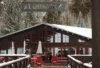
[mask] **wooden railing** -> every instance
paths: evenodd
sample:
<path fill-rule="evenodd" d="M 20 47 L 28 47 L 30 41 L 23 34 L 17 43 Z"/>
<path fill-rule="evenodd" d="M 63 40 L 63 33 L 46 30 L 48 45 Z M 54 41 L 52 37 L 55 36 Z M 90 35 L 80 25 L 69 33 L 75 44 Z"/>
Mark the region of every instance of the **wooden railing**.
<path fill-rule="evenodd" d="M 28 55 L 19 55 L 16 54 L 12 55 L 0 55 L 0 56 L 5 57 L 6 57 L 6 59 L 9 57 L 13 57 L 15 59 L 12 59 L 12 60 L 1 63 L 0 64 L 0 68 L 27 68 L 27 67 L 29 63 L 30 56 Z M 5 58 L 4 57 L 4 59 L 5 59 Z"/>
<path fill-rule="evenodd" d="M 68 65 L 72 68 L 92 68 L 92 64 L 88 62 L 91 61 L 92 61 L 91 55 L 68 55 Z M 91 59 L 89 59 L 90 56 Z M 86 58 L 87 57 L 89 58 Z"/>

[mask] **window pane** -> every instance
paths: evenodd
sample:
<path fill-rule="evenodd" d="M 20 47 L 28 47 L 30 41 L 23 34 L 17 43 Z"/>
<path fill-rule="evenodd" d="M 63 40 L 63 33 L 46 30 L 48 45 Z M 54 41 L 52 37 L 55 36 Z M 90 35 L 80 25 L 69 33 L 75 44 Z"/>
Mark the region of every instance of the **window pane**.
<path fill-rule="evenodd" d="M 69 36 L 68 35 L 64 35 L 63 33 L 63 42 L 65 42 L 69 43 Z"/>
<path fill-rule="evenodd" d="M 61 42 L 61 34 L 60 33 L 56 33 L 55 36 L 55 42 Z"/>
<path fill-rule="evenodd" d="M 1 50 L 1 54 L 6 54 L 6 50 Z"/>
<path fill-rule="evenodd" d="M 8 50 L 8 54 L 12 54 L 12 49 L 10 47 Z"/>

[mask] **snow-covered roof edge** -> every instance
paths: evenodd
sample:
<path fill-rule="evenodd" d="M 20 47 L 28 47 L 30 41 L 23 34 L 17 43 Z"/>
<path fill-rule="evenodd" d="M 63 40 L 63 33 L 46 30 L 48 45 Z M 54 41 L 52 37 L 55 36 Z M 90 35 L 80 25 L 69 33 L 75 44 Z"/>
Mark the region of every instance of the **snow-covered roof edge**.
<path fill-rule="evenodd" d="M 17 31 L 4 35 L 0 37 L 1 38 L 3 38 L 17 33 L 27 30 L 34 28 L 38 26 L 43 25 L 49 26 L 55 28 L 69 32 L 80 36 L 85 37 L 89 39 L 92 39 L 92 29 L 88 28 L 84 28 L 71 26 L 62 25 L 54 24 L 50 24 L 45 23 L 41 24 L 37 24 L 31 27 L 27 28 Z"/>
<path fill-rule="evenodd" d="M 92 39 L 92 29 L 90 28 L 85 28 L 72 26 L 61 25 L 55 24 L 45 24 L 50 26 L 51 26 L 51 27 L 63 30 L 77 35 L 90 39 Z"/>

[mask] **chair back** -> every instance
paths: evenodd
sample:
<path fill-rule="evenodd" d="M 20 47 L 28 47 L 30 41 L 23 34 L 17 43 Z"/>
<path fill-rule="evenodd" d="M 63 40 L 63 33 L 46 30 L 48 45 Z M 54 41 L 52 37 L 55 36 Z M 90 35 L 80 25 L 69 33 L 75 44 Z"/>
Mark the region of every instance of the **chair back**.
<path fill-rule="evenodd" d="M 57 56 L 53 56 L 51 62 L 55 64 L 57 63 Z"/>
<path fill-rule="evenodd" d="M 36 64 L 38 65 L 42 65 L 43 61 L 41 56 L 37 56 Z"/>

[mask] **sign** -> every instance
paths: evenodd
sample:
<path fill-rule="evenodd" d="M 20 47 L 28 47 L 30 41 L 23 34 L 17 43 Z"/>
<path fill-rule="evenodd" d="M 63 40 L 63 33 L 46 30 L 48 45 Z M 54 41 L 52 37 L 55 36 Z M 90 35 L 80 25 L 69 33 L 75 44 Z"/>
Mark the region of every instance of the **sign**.
<path fill-rule="evenodd" d="M 41 12 L 39 11 L 47 12 L 54 11 L 52 12 L 63 11 L 65 10 L 65 2 L 64 1 L 58 2 L 30 2 L 24 1 L 26 2 L 22 2 L 22 7 L 21 5 L 22 11 L 37 11 Z"/>

